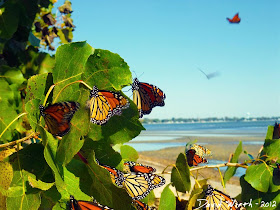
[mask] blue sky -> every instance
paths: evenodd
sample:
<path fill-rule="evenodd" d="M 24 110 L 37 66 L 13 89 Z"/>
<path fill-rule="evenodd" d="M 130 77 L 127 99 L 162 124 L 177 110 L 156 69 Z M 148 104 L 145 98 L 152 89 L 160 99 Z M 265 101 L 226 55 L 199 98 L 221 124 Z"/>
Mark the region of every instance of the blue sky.
<path fill-rule="evenodd" d="M 156 107 L 147 118 L 161 118 L 182 117 L 187 118 L 220 117 L 229 116 L 246 117 L 249 112 L 251 117 L 262 116 L 280 116 L 280 60 L 279 56 L 280 40 L 280 27 L 279 20 L 280 2 L 276 0 L 267 1 L 253 0 L 218 1 L 200 0 L 159 0 L 155 1 L 147 0 L 106 0 L 100 1 L 92 0 L 82 1 L 72 0 L 73 17 L 76 28 L 74 34 L 74 41 L 87 41 L 92 47 L 106 49 L 119 54 L 130 66 L 131 71 L 135 71 L 141 81 L 153 84 L 161 88 L 166 94 L 166 107 Z M 229 24 L 225 17 L 233 17 L 238 11 L 241 19 L 241 24 Z M 200 68 L 207 73 L 219 71 L 221 75 L 209 80 L 196 68 Z M 127 96 L 133 95 L 128 91 Z"/>

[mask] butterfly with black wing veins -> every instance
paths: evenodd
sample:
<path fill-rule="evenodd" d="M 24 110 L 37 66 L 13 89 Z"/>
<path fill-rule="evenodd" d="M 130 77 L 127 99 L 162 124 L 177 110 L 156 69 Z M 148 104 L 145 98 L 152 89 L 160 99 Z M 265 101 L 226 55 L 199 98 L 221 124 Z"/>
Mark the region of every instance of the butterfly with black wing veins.
<path fill-rule="evenodd" d="M 93 88 L 90 94 L 90 99 L 88 102 L 88 106 L 90 110 L 90 121 L 95 124 L 102 125 L 108 122 L 108 121 L 112 116 L 117 115 L 121 115 L 122 113 L 122 109 L 125 109 L 129 107 L 129 101 L 123 96 L 119 93 L 114 92 L 112 91 L 100 90 L 95 86 L 93 86 Z"/>
<path fill-rule="evenodd" d="M 70 122 L 74 114 L 79 108 L 79 103 L 77 102 L 60 102 L 62 103 L 57 103 L 44 107 L 43 105 L 39 105 L 40 113 L 43 117 L 47 126 L 49 132 L 55 136 L 59 136 L 62 137 L 70 131 L 70 126 L 71 128 Z"/>
<path fill-rule="evenodd" d="M 230 22 L 228 23 L 239 24 L 241 20 L 239 17 L 239 13 L 237 13 L 232 19 L 228 18 L 226 19 Z"/>
<path fill-rule="evenodd" d="M 139 112 L 139 118 L 142 118 L 144 114 L 145 115 L 150 114 L 153 108 L 157 106 L 164 106 L 165 102 L 164 101 L 166 97 L 163 91 L 157 87 L 153 85 L 147 83 L 141 82 L 136 78 L 135 78 L 132 84 L 133 100 L 137 107 Z"/>
<path fill-rule="evenodd" d="M 113 209 L 106 206 L 100 204 L 96 202 L 85 201 L 79 200 L 80 201 L 76 200 L 73 196 L 70 196 L 70 210 L 113 210 Z"/>

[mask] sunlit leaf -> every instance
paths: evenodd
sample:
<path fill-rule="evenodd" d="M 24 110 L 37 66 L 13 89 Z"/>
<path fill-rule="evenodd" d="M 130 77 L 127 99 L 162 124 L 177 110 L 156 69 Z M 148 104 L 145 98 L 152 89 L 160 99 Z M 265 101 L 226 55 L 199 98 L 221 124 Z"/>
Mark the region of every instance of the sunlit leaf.
<path fill-rule="evenodd" d="M 190 174 L 189 167 L 187 163 L 186 156 L 182 153 L 180 153 L 177 158 L 176 163 L 176 167 L 175 165 L 172 169 L 171 176 L 171 180 L 173 187 L 174 185 L 177 191 L 185 193 L 185 192 L 190 190 L 191 186 L 190 178 Z"/>
<path fill-rule="evenodd" d="M 238 159 L 240 155 L 242 152 L 242 143 L 241 140 L 235 151 L 230 161 L 230 163 L 238 163 Z M 224 175 L 224 182 L 226 185 L 226 183 L 236 172 L 237 168 L 235 167 L 227 167 L 227 168 Z"/>
<path fill-rule="evenodd" d="M 121 145 L 120 151 L 122 158 L 124 162 L 127 161 L 132 161 L 136 162 L 139 157 L 139 156 L 136 150 L 132 147 L 128 145 L 123 145 L 122 147 Z"/>
<path fill-rule="evenodd" d="M 165 209 L 171 210 L 175 210 L 176 208 L 176 199 L 173 193 L 170 189 L 169 187 L 170 185 L 169 183 L 164 189 L 161 194 L 160 202 L 159 207 L 158 209 L 161 210 L 167 210 Z"/>

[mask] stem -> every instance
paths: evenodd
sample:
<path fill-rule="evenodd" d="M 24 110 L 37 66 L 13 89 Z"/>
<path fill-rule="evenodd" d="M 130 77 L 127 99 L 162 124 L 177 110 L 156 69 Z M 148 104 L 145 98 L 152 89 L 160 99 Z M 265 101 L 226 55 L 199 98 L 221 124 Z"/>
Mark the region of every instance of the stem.
<path fill-rule="evenodd" d="M 54 89 L 55 85 L 52 85 L 49 89 L 47 93 L 44 101 L 43 105 L 44 107 L 47 101 L 48 97 L 53 89 Z"/>
<path fill-rule="evenodd" d="M 195 181 L 199 188 L 201 188 L 201 186 L 198 181 L 190 171 L 190 175 L 193 176 Z"/>
<path fill-rule="evenodd" d="M 0 140 L 1 138 L 7 129 L 18 119 L 23 116 L 27 114 L 28 113 L 22 113 L 14 119 L 3 131 L 0 135 Z"/>
<path fill-rule="evenodd" d="M 25 141 L 29 139 L 34 137 L 35 136 L 39 135 L 41 133 L 37 132 L 35 133 L 33 133 L 28 136 L 18 140 L 11 142 L 3 144 L 0 145 L 0 148 L 4 148 L 10 146 L 12 146 Z"/>
<path fill-rule="evenodd" d="M 169 164 L 171 165 L 167 165 L 162 172 L 162 174 L 164 174 L 166 169 L 170 166 L 175 167 L 175 165 L 173 164 Z"/>
<path fill-rule="evenodd" d="M 68 84 L 61 89 L 54 100 L 53 102 L 54 104 L 57 100 L 62 91 L 68 87 L 69 86 L 76 83 L 81 83 L 85 85 L 85 86 L 91 90 L 93 89 L 83 81 L 81 80 L 77 80 L 79 81 L 75 81 Z"/>
<path fill-rule="evenodd" d="M 219 167 L 218 166 L 218 170 L 220 175 L 223 188 L 225 189 L 225 185 L 221 171 Z"/>

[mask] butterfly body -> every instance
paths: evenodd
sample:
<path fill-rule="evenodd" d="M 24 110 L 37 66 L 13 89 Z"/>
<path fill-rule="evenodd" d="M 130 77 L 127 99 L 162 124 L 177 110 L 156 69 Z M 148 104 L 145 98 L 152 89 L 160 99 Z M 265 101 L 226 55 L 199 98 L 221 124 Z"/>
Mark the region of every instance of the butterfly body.
<path fill-rule="evenodd" d="M 106 206 L 104 206 L 96 202 L 84 201 L 80 200 L 78 201 L 72 196 L 70 196 L 70 210 L 113 210 L 113 209 Z"/>
<path fill-rule="evenodd" d="M 236 24 L 240 23 L 241 19 L 239 17 L 239 13 L 237 13 L 232 19 L 228 18 L 226 19 L 230 22 L 228 23 L 232 23 Z"/>
<path fill-rule="evenodd" d="M 108 122 L 108 121 L 112 116 L 117 115 L 121 115 L 122 111 L 122 109 L 125 109 L 129 107 L 129 101 L 123 96 L 119 93 L 118 93 L 111 91 L 100 90 L 95 86 L 94 85 L 93 89 L 90 94 L 90 99 L 88 103 L 88 107 L 90 108 L 90 121 L 95 124 L 102 125 Z"/>
<path fill-rule="evenodd" d="M 197 155 L 195 150 L 194 149 L 190 149 L 186 151 L 187 162 L 189 166 L 196 166 L 201 163 L 206 163 L 208 162 L 207 159 L 200 157 L 202 156 Z"/>
<path fill-rule="evenodd" d="M 60 102 L 62 103 L 57 103 L 44 107 L 43 105 L 39 105 L 40 113 L 43 117 L 50 133 L 51 133 L 55 136 L 59 136 L 61 137 L 68 133 L 70 130 L 70 122 L 74 114 L 79 108 L 79 103 L 75 102 Z"/>
<path fill-rule="evenodd" d="M 136 78 L 135 78 L 132 84 L 133 98 L 133 100 L 137 107 L 139 112 L 139 117 L 142 118 L 144 114 L 145 115 L 150 114 L 153 108 L 157 106 L 164 106 L 165 102 L 164 101 L 166 97 L 162 90 L 155 86 L 147 83 L 141 82 Z"/>

